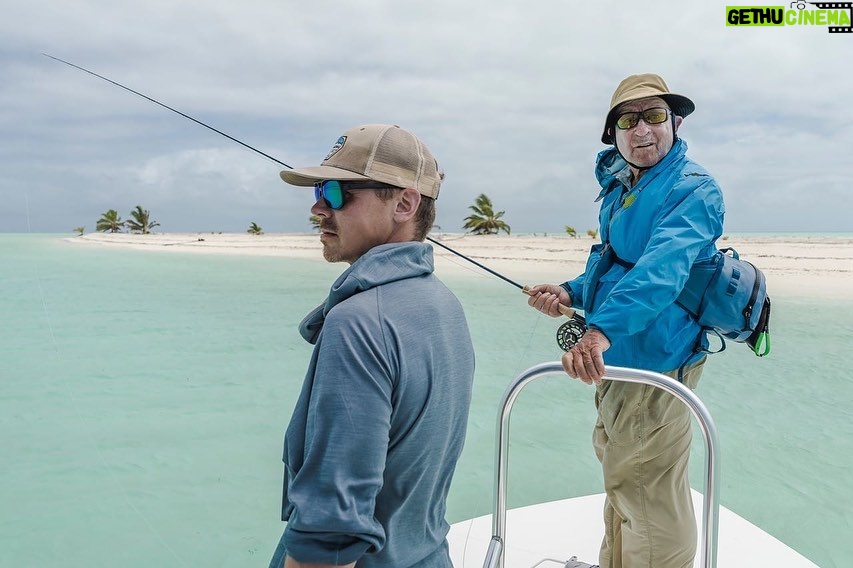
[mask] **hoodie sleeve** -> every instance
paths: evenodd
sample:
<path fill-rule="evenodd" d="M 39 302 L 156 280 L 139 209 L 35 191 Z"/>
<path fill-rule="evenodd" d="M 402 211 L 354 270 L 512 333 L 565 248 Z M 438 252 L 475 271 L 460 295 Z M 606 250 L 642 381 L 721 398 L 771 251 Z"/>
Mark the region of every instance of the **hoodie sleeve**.
<path fill-rule="evenodd" d="M 292 510 L 284 535 L 285 546 L 290 556 L 301 562 L 339 564 L 355 563 L 364 553 L 382 550 L 386 539 L 385 531 L 374 515 L 376 496 L 382 488 L 391 419 L 393 382 L 396 372 L 386 352 L 381 325 L 375 314 L 354 313 L 343 304 L 329 312 L 325 320 L 308 407 L 303 464 L 289 483 L 288 496 Z"/>

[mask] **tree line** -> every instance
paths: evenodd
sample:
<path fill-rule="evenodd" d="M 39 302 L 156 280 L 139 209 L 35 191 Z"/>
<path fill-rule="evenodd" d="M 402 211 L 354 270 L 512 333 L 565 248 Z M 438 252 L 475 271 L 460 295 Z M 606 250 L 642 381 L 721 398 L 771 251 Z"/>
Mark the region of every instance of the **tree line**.
<path fill-rule="evenodd" d="M 130 213 L 130 218 L 123 221 L 117 211 L 113 209 L 106 211 L 96 223 L 96 231 L 115 233 L 122 232 L 124 228 L 133 233 L 149 234 L 153 228 L 159 226 L 159 223 L 151 219 L 151 215 L 149 210 L 143 209 L 141 205 L 137 205 Z M 84 229 L 83 227 L 77 227 L 76 231 L 82 234 Z"/>
<path fill-rule="evenodd" d="M 469 233 L 476 235 L 486 235 L 497 234 L 502 231 L 510 236 L 511 226 L 501 218 L 506 214 L 504 210 L 496 211 L 490 198 L 484 192 L 476 198 L 473 205 L 469 206 L 471 214 L 465 218 L 463 227 Z M 149 234 L 154 227 L 160 226 L 158 222 L 152 220 L 149 210 L 143 209 L 141 205 L 137 205 L 130 213 L 130 219 L 123 221 L 116 210 L 110 209 L 103 214 L 96 224 L 96 230 L 100 232 L 118 233 L 125 229 L 132 233 Z M 263 229 L 255 222 L 251 222 L 246 232 L 255 235 L 263 235 Z M 319 230 L 320 218 L 313 214 L 309 219 L 309 223 L 315 230 Z M 572 227 L 567 225 L 564 229 L 567 234 L 572 237 L 578 237 L 577 231 Z M 593 238 L 597 237 L 598 231 L 590 228 L 585 234 Z M 84 227 L 78 227 L 74 230 L 80 234 L 84 232 Z"/>

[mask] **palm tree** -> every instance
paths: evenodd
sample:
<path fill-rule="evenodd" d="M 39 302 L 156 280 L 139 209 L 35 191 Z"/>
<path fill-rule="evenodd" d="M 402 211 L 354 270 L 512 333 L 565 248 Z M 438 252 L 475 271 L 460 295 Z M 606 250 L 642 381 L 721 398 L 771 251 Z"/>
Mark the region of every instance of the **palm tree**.
<path fill-rule="evenodd" d="M 504 215 L 505 211 L 495 213 L 490 199 L 485 194 L 481 194 L 475 199 L 475 204 L 469 207 L 474 213 L 465 218 L 465 223 L 463 227 L 473 234 L 481 235 L 496 234 L 501 230 L 505 231 L 509 235 L 511 229 L 509 225 L 500 219 Z"/>
<path fill-rule="evenodd" d="M 79 226 L 74 229 L 74 232 L 78 233 L 78 236 L 82 236 L 83 235 L 85 231 L 85 227 L 83 226 Z"/>
<path fill-rule="evenodd" d="M 121 228 L 126 224 L 121 219 L 116 210 L 110 209 L 102 215 L 102 217 L 96 222 L 96 231 L 108 231 L 111 233 L 116 233 L 121 231 Z"/>
<path fill-rule="evenodd" d="M 318 231 L 320 230 L 321 219 L 319 216 L 315 215 L 311 215 L 309 218 L 309 222 L 312 226 L 313 230 Z"/>
<path fill-rule="evenodd" d="M 594 239 L 598 236 L 598 229 L 591 229 L 587 230 L 587 235 Z"/>
<path fill-rule="evenodd" d="M 133 219 L 125 221 L 126 225 L 131 232 L 138 232 L 144 234 L 149 234 L 152 228 L 159 226 L 159 223 L 150 220 L 150 210 L 144 210 L 139 204 L 133 209 L 130 214 Z"/>
<path fill-rule="evenodd" d="M 577 237 L 577 235 L 576 231 L 573 227 L 566 225 L 565 228 L 565 232 L 571 237 Z"/>
<path fill-rule="evenodd" d="M 247 230 L 247 233 L 254 235 L 259 235 L 263 234 L 263 230 L 262 229 L 257 223 L 253 222 L 252 222 Z"/>

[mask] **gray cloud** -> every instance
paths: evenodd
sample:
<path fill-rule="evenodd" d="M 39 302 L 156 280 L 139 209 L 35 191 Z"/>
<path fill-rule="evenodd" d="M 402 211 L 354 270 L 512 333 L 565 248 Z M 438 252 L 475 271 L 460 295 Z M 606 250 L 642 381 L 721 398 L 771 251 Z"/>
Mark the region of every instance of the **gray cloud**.
<path fill-rule="evenodd" d="M 433 150 L 447 173 L 436 222 L 445 230 L 459 230 L 476 195 L 486 192 L 516 232 L 562 232 L 564 224 L 583 230 L 596 226 L 596 184 L 591 170 L 611 91 L 628 73 L 654 71 L 696 102 L 698 111 L 684 122 L 681 134 L 689 142 L 690 154 L 718 177 L 727 200 L 727 231 L 853 231 L 844 173 L 853 139 L 847 107 L 853 81 L 846 69 L 853 38 L 817 27 L 726 28 L 722 5 L 688 5 L 670 0 L 651 6 L 612 1 L 581 4 L 551 0 L 536 3 L 468 1 L 401 2 L 358 0 L 343 2 L 155 0 L 131 7 L 88 0 L 72 4 L 38 1 L 8 5 L 0 26 L 0 128 L 0 231 L 63 232 L 84 224 L 92 231 L 99 214 L 113 207 L 125 217 L 137 203 L 150 210 L 164 231 L 243 231 L 253 220 L 269 231 L 309 231 L 310 192 L 289 187 L 278 179 L 279 166 L 203 128 L 113 86 L 41 56 L 41 51 L 67 59 L 125 84 L 208 123 L 292 165 L 316 165 L 343 130 L 358 123 L 392 122 L 416 132 Z"/>

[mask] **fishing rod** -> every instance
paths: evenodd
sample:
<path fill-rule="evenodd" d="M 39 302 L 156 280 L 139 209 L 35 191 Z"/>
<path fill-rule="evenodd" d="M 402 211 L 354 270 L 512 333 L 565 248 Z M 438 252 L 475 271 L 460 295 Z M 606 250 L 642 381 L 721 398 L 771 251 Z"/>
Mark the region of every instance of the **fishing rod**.
<path fill-rule="evenodd" d="M 520 284 L 470 258 L 447 246 L 442 243 L 427 236 L 426 239 L 435 244 L 447 250 L 452 253 L 457 255 L 491 274 L 503 280 L 527 293 L 528 287 Z"/>
<path fill-rule="evenodd" d="M 425 238 L 434 244 L 460 257 L 482 269 L 495 276 L 518 288 L 527 295 L 533 295 L 529 286 L 522 285 L 484 265 L 461 253 L 428 236 Z M 583 318 L 571 308 L 560 303 L 559 307 L 560 313 L 570 318 L 576 317 Z"/>
<path fill-rule="evenodd" d="M 72 67 L 101 79 L 143 98 L 180 115 L 245 147 L 277 163 L 290 169 L 294 169 L 287 164 L 264 152 L 245 143 L 236 138 L 174 108 L 156 100 L 146 95 L 128 87 L 94 72 L 72 63 L 46 53 L 42 53 L 44 56 Z"/>
<path fill-rule="evenodd" d="M 271 160 L 289 169 L 293 169 L 293 167 L 274 157 L 242 141 L 195 118 L 138 91 L 78 65 L 43 52 L 42 55 L 103 80 L 171 111 L 235 142 L 250 150 Z M 557 343 L 564 351 L 568 351 L 582 336 L 586 329 L 584 317 L 570 307 L 559 303 L 559 312 L 570 319 L 561 325 L 557 332 Z M 518 288 L 527 295 L 533 295 L 529 287 L 522 285 L 432 238 L 427 235 L 426 240 L 447 250 L 493 275 Z"/>

